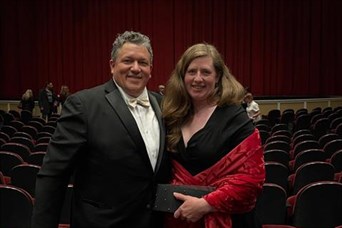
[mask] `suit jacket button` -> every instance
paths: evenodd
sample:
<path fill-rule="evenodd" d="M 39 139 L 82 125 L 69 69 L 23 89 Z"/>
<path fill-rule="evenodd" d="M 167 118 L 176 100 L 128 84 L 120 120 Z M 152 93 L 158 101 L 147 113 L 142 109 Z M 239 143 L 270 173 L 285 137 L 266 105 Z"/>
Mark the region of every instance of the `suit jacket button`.
<path fill-rule="evenodd" d="M 147 209 L 151 209 L 151 205 L 149 204 L 147 204 L 146 207 Z"/>

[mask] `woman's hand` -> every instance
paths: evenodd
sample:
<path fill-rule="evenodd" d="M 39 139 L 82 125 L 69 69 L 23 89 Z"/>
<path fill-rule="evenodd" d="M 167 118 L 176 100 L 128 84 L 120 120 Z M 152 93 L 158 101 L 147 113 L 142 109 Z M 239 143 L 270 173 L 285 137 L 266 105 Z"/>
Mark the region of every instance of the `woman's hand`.
<path fill-rule="evenodd" d="M 210 206 L 207 202 L 207 201 L 202 198 L 199 198 L 174 192 L 174 195 L 176 199 L 183 201 L 182 205 L 175 211 L 174 216 L 175 218 L 179 218 L 183 220 L 185 220 L 189 222 L 195 222 L 199 220 L 206 214 L 214 211 L 214 208 Z"/>

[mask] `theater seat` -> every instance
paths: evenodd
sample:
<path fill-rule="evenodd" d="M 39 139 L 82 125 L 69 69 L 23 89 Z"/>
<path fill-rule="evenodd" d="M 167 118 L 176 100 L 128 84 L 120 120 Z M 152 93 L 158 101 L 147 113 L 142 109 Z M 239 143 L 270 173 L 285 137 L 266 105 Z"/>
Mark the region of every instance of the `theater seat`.
<path fill-rule="evenodd" d="M 0 227 L 9 228 L 26 228 L 30 227 L 33 205 L 33 200 L 31 196 L 24 190 L 13 186 L 5 185 L 0 185 Z"/>
<path fill-rule="evenodd" d="M 341 149 L 342 149 L 342 139 L 337 139 L 333 140 L 327 143 L 326 144 L 323 149 L 326 154 L 327 157 L 329 158 L 337 151 Z"/>
<path fill-rule="evenodd" d="M 11 183 L 12 185 L 23 189 L 29 193 L 34 199 L 35 196 L 35 186 L 37 173 L 39 172 L 40 168 L 40 166 L 33 165 L 29 164 L 22 164 L 16 166 L 12 168 L 11 173 L 10 171 Z"/>
<path fill-rule="evenodd" d="M 277 149 L 283 150 L 289 153 L 289 152 L 291 148 L 289 144 L 290 143 L 287 143 L 283 141 L 274 141 L 270 142 L 264 145 L 264 151 L 270 150 Z"/>
<path fill-rule="evenodd" d="M 292 225 L 296 227 L 307 228 L 322 227 L 326 228 L 331 227 L 336 227 L 342 224 L 342 218 L 341 214 L 342 208 L 342 183 L 327 181 L 323 181 L 310 184 L 301 189 L 296 196 L 294 201 L 294 205 L 292 219 Z"/>
<path fill-rule="evenodd" d="M 265 225 L 268 224 L 286 224 L 286 220 L 287 216 L 286 215 L 287 211 L 286 206 L 287 194 L 285 189 L 280 186 L 276 184 L 270 183 L 264 183 L 262 192 L 257 201 L 256 208 L 256 212 L 261 223 Z"/>
<path fill-rule="evenodd" d="M 36 165 L 38 166 L 42 166 L 44 157 L 45 157 L 46 153 L 47 152 L 33 152 L 35 153 L 31 153 L 29 157 L 28 157 L 26 161 L 27 161 L 28 164 Z"/>
<path fill-rule="evenodd" d="M 290 151 L 290 157 L 291 159 L 295 159 L 297 155 L 298 154 L 303 151 L 305 150 L 312 149 L 321 149 L 319 144 L 318 141 L 314 140 L 305 140 L 301 142 L 298 142 L 294 147 L 292 151 Z"/>
<path fill-rule="evenodd" d="M 10 173 L 11 169 L 17 165 L 24 164 L 24 160 L 17 154 L 9 152 L 4 151 L 0 151 L 0 170 L 3 174 L 5 183 L 10 183 Z"/>
<path fill-rule="evenodd" d="M 289 168 L 284 165 L 280 163 L 276 162 L 265 162 L 265 170 L 266 174 L 265 183 L 272 183 L 277 184 L 283 188 L 284 188 L 287 193 L 288 189 L 288 182 Z"/>
<path fill-rule="evenodd" d="M 289 154 L 285 151 L 277 149 L 273 149 L 275 150 L 269 150 L 264 152 L 264 158 L 265 162 L 278 162 L 286 166 L 287 168 L 289 165 Z"/>
<path fill-rule="evenodd" d="M 30 148 L 24 145 L 19 143 L 9 142 L 4 144 L 1 147 L 1 151 L 5 151 L 10 152 L 17 154 L 25 161 L 26 159 L 30 154 L 31 153 Z"/>
<path fill-rule="evenodd" d="M 294 172 L 302 165 L 309 162 L 320 161 L 326 161 L 327 158 L 326 155 L 322 149 L 309 149 L 303 151 L 298 154 L 297 155 L 295 159 L 290 161 L 289 164 L 290 169 Z"/>
<path fill-rule="evenodd" d="M 331 164 L 327 162 L 316 161 L 314 162 L 309 162 L 302 165 L 298 168 L 294 174 L 289 176 L 290 188 L 292 194 L 297 194 L 299 191 L 301 189 L 308 184 L 319 181 L 333 181 L 334 179 L 334 168 Z"/>

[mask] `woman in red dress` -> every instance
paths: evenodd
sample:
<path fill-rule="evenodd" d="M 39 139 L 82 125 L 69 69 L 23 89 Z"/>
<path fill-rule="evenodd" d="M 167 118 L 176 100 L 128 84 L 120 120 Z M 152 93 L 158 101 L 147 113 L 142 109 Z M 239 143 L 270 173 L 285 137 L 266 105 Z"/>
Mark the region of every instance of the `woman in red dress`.
<path fill-rule="evenodd" d="M 185 52 L 177 64 L 167 84 L 162 107 L 167 130 L 167 145 L 171 155 L 173 164 L 173 178 L 171 183 L 175 185 L 187 185 L 210 186 L 216 189 L 200 198 L 174 192 L 174 197 L 182 202 L 181 206 L 173 213 L 166 216 L 165 227 L 188 227 L 224 228 L 235 227 L 251 228 L 261 227 L 256 217 L 254 209 L 257 198 L 261 192 L 265 177 L 263 154 L 259 133 L 241 105 L 244 94 L 244 89 L 241 85 L 230 73 L 217 49 L 212 45 L 201 43 L 192 46 Z"/>

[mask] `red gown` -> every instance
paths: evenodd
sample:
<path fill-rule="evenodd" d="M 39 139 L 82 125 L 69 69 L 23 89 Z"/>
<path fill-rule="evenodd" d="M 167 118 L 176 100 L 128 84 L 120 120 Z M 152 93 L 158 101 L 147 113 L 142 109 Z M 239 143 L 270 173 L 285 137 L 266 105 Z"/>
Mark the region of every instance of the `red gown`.
<path fill-rule="evenodd" d="M 263 156 L 263 148 L 260 142 L 260 138 L 257 128 L 253 133 L 211 167 L 193 176 L 179 163 L 175 160 L 172 161 L 173 165 L 173 175 L 172 184 L 181 185 L 185 184 L 190 185 L 213 186 L 217 189 L 203 198 L 213 207 L 218 211 L 204 215 L 204 218 L 195 223 L 191 223 L 178 219 L 173 218 L 173 214 L 167 215 L 165 223 L 166 227 L 179 228 L 197 228 L 201 227 L 212 228 L 228 228 L 232 227 L 231 214 L 244 213 L 254 209 L 257 197 L 261 192 L 265 177 L 265 170 Z"/>

